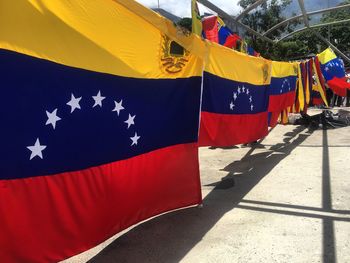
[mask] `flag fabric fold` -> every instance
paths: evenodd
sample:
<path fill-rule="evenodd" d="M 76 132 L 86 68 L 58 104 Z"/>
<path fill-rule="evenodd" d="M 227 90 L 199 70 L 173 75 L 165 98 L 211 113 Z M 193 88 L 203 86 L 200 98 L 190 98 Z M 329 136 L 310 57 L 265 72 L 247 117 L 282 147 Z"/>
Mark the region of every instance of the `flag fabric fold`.
<path fill-rule="evenodd" d="M 203 80 L 203 91 L 201 115 L 201 122 L 199 140 L 199 146 L 227 146 L 254 141 L 267 135 L 268 129 L 268 91 L 271 78 L 271 62 L 265 59 L 252 57 L 214 44 L 208 43 L 209 48 L 208 61 L 206 65 Z"/>
<path fill-rule="evenodd" d="M 4 262 L 56 262 L 91 248 L 127 227 L 150 217 L 170 210 L 197 204 L 201 202 L 197 145 L 203 61 L 189 51 L 202 52 L 198 49 L 191 49 L 194 37 L 179 36 L 168 21 L 133 1 L 126 0 L 106 1 L 92 1 L 82 0 L 66 1 L 5 1 L 0 8 L 0 85 L 3 96 L 9 98 L 0 104 L 0 116 L 2 123 L 1 135 L 6 139 L 2 145 L 0 173 L 0 259 Z M 143 49 L 139 44 L 142 38 Z"/>

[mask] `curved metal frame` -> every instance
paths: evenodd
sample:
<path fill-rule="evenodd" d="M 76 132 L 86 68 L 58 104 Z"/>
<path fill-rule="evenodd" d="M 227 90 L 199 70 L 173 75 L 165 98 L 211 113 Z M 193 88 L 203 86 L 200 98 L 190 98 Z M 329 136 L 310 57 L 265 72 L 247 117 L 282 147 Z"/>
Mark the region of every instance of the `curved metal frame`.
<path fill-rule="evenodd" d="M 346 23 L 350 22 L 350 19 L 343 19 L 345 20 L 336 21 L 325 23 L 313 25 L 308 27 L 304 27 L 300 29 L 298 29 L 282 37 L 275 42 L 277 42 L 281 41 L 292 36 L 293 35 L 297 33 L 299 33 L 308 29 L 311 29 L 321 27 L 332 25 L 343 24 L 341 23 Z"/>
<path fill-rule="evenodd" d="M 310 30 L 314 34 L 322 41 L 326 43 L 334 49 L 342 58 L 350 63 L 350 58 L 344 54 L 335 46 L 313 29 L 319 27 L 344 23 L 350 22 L 350 19 L 348 19 L 326 23 L 310 26 L 309 21 L 309 16 L 322 13 L 333 11 L 345 8 L 350 8 L 350 4 L 332 7 L 310 12 L 306 12 L 304 4 L 304 0 L 298 0 L 300 9 L 301 9 L 301 14 L 295 16 L 285 20 L 277 24 L 265 32 L 264 33 L 260 33 L 254 30 L 248 26 L 240 22 L 241 19 L 252 10 L 268 0 L 258 0 L 252 4 L 242 11 L 239 15 L 235 17 L 231 16 L 213 4 L 208 0 L 197 0 L 197 1 L 215 12 L 223 18 L 232 23 L 238 26 L 243 28 L 252 34 L 262 39 L 271 43 L 276 43 L 285 39 L 291 36 L 296 33 L 301 32 L 305 30 Z M 301 19 L 302 18 L 306 27 L 294 31 L 284 36 L 279 39 L 273 40 L 266 36 L 278 28 L 285 24 L 295 20 Z"/>
<path fill-rule="evenodd" d="M 277 24 L 265 32 L 264 31 L 263 35 L 267 35 L 280 27 L 288 23 L 298 19 L 303 18 L 303 15 L 301 14 L 287 19 Z M 317 14 L 329 12 L 339 10 L 337 9 L 350 8 L 350 4 L 346 4 L 344 5 L 339 6 L 323 9 L 306 13 L 308 17 L 309 16 L 315 15 Z"/>

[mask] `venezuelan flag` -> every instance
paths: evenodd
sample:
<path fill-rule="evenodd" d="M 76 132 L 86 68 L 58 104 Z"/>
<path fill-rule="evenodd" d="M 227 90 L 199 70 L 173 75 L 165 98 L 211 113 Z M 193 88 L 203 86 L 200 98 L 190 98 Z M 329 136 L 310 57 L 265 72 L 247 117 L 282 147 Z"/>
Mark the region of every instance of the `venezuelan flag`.
<path fill-rule="evenodd" d="M 340 96 L 347 96 L 347 89 L 350 89 L 350 84 L 346 82 L 345 77 L 345 70 L 343 61 L 335 55 L 335 53 L 328 47 L 326 50 L 319 54 L 317 56 L 320 63 L 320 67 L 323 75 L 328 85 L 333 91 L 336 94 Z"/>
<path fill-rule="evenodd" d="M 209 52 L 204 74 L 200 132 L 199 141 L 199 146 L 227 146 L 254 141 L 267 135 L 268 129 L 268 104 L 271 66 L 271 62 L 262 58 L 258 58 L 249 56 L 236 51 L 225 48 L 214 43 L 208 43 Z"/>
<path fill-rule="evenodd" d="M 268 108 L 269 116 L 269 126 L 274 127 L 277 123 L 278 118 L 280 113 L 288 107 L 290 107 L 294 104 L 295 100 L 296 85 L 297 75 L 297 70 L 298 64 L 294 62 L 282 62 L 272 61 L 271 82 L 269 89 L 269 104 Z"/>
<path fill-rule="evenodd" d="M 0 83 L 3 99 L 0 105 L 2 148 L 0 155 L 0 262 L 56 262 L 93 247 L 120 231 L 140 221 L 169 210 L 201 203 L 197 148 L 202 68 L 202 61 L 189 51 L 200 52 L 200 47 L 190 48 L 197 36 L 182 36 L 177 33 L 171 22 L 131 0 L 100 1 L 80 0 L 61 1 L 43 0 L 2 1 L 0 12 Z"/>

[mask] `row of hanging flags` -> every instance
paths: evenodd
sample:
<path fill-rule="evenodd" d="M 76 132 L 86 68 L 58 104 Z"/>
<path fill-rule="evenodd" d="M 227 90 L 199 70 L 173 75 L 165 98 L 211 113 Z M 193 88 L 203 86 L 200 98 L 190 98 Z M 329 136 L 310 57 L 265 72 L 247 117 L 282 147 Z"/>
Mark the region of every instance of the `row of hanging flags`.
<path fill-rule="evenodd" d="M 245 40 L 241 38 L 238 34 L 234 33 L 227 27 L 222 19 L 218 16 L 212 15 L 213 16 L 208 16 L 201 19 L 202 27 L 202 31 L 201 33 L 204 39 L 206 39 L 210 41 L 244 53 L 248 54 L 252 56 L 259 56 L 261 55 L 252 48 L 252 47 L 247 44 Z"/>
<path fill-rule="evenodd" d="M 0 258 L 2 262 L 55 262 L 89 249 L 124 229 L 147 218 L 175 209 L 200 204 L 202 200 L 199 173 L 198 146 L 226 146 L 254 141 L 268 135 L 268 126 L 276 125 L 279 114 L 285 119 L 287 112 L 305 111 L 316 90 L 325 101 L 322 69 L 328 73 L 327 82 L 338 82 L 342 78 L 335 58 L 329 55 L 321 55 L 305 62 L 277 62 L 247 55 L 199 38 L 194 34 L 186 35 L 166 19 L 132 0 L 99 1 L 79 0 L 69 1 L 4 1 L 0 10 L 0 83 L 3 99 L 0 108 L 2 147 L 0 155 Z"/>

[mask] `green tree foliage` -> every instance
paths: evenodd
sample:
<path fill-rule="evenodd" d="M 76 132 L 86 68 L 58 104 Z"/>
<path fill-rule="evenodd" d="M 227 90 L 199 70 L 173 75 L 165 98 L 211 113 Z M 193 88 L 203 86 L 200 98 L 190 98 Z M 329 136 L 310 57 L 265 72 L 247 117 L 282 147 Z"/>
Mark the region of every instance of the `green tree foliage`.
<path fill-rule="evenodd" d="M 285 8 L 290 4 L 291 0 L 273 0 L 269 1 L 266 1 L 253 11 L 242 19 L 242 22 L 250 27 L 256 31 L 260 32 L 264 32 L 273 26 L 285 20 L 285 18 L 282 13 Z M 281 60 L 280 55 L 290 53 L 287 47 L 291 48 L 295 44 L 289 44 L 285 47 L 284 44 L 275 45 L 267 42 L 251 34 L 247 33 L 248 38 L 247 40 L 249 45 L 250 45 L 264 57 L 272 59 Z M 269 34 L 268 37 L 273 38 L 279 37 L 282 33 L 286 31 L 290 31 L 293 25 L 285 25 L 274 31 Z M 255 2 L 255 0 L 241 0 L 237 3 L 244 9 Z M 278 49 L 281 47 L 281 50 Z"/>
<path fill-rule="evenodd" d="M 322 35 L 330 40 L 337 48 L 346 53 L 350 53 L 350 22 L 347 23 L 323 27 L 320 31 Z M 321 22 L 324 23 L 343 20 L 350 19 L 350 8 L 345 8 L 347 9 L 343 9 L 326 13 L 321 17 Z M 346 4 L 350 4 L 350 0 L 346 0 L 340 5 Z M 329 32 L 329 37 L 328 35 Z"/>
<path fill-rule="evenodd" d="M 177 21 L 177 25 L 182 27 L 186 29 L 191 32 L 192 30 L 192 18 L 190 18 L 184 17 L 186 18 L 182 18 L 178 23 Z"/>
<path fill-rule="evenodd" d="M 286 40 L 280 42 L 274 45 L 269 43 L 249 34 L 246 34 L 249 36 L 248 43 L 264 57 L 276 60 L 288 60 L 302 58 L 308 55 L 315 54 L 327 47 L 327 44 L 318 39 L 312 32 L 307 30 L 301 32 Z M 289 0 L 272 0 L 262 4 L 254 13 L 254 11 L 244 17 L 243 22 L 259 32 L 264 32 L 286 18 L 282 16 L 283 11 L 290 2 Z M 350 28 L 349 23 L 345 24 L 330 26 L 330 41 L 340 49 L 345 52 L 350 52 Z M 323 23 L 342 20 L 350 18 L 349 8 L 323 14 L 320 22 Z M 279 37 L 284 33 L 292 32 L 298 22 L 282 27 L 268 35 L 268 37 L 273 38 Z M 255 0 L 239 0 L 239 5 L 244 8 L 255 2 Z M 324 37 L 328 38 L 328 27 L 324 27 L 320 29 L 314 29 L 321 33 Z M 344 0 L 341 4 L 349 4 L 350 0 Z"/>

